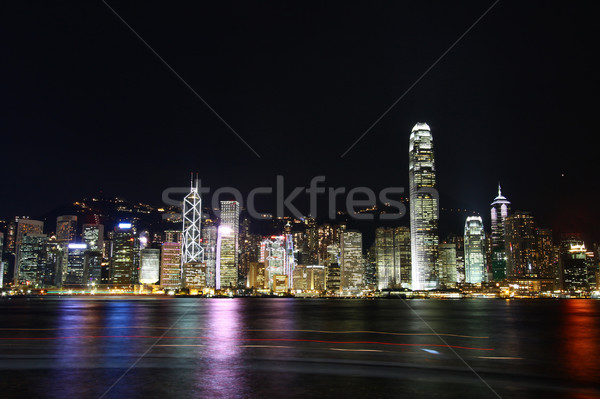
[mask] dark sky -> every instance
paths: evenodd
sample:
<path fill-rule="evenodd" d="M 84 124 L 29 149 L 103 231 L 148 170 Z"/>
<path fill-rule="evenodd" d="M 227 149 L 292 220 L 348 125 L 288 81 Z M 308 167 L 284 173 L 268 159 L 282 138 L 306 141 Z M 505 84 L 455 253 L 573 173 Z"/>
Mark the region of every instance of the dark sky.
<path fill-rule="evenodd" d="M 493 2 L 365 2 L 333 4 L 226 2 L 108 2 L 261 156 L 260 160 L 201 103 L 101 1 L 65 2 L 4 2 L 0 11 L 1 62 L 0 75 L 2 154 L 0 216 L 44 213 L 59 205 L 100 192 L 158 205 L 165 187 L 187 185 L 190 171 L 199 171 L 203 181 L 212 187 L 235 186 L 245 191 L 257 185 L 274 185 L 276 174 L 283 174 L 290 185 L 307 185 L 314 175 L 326 175 L 331 186 L 407 186 L 408 136 L 416 121 L 426 121 L 433 130 L 442 206 L 459 206 L 487 214 L 499 179 L 514 208 L 533 211 L 540 223 L 558 230 L 582 230 L 600 239 L 597 154 L 598 28 L 593 2 L 509 1 L 502 0 L 346 157 L 340 156 Z"/>

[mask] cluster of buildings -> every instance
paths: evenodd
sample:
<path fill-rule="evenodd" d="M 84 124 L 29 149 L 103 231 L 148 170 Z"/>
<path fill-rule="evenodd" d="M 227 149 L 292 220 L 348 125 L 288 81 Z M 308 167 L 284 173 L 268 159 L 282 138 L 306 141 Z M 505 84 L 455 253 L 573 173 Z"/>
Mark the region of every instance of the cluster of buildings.
<path fill-rule="evenodd" d="M 140 226 L 135 218 L 121 218 L 105 228 L 96 214 L 83 220 L 76 215 L 59 215 L 54 226 L 45 226 L 43 221 L 20 217 L 5 225 L 0 235 L 0 251 L 3 255 L 0 265 L 0 286 L 27 287 L 42 289 L 80 289 L 98 292 L 113 290 L 120 292 L 183 292 L 193 294 L 304 294 L 360 296 L 374 292 L 451 290 L 476 291 L 504 287 L 534 293 L 561 291 L 584 297 L 599 288 L 598 246 L 588 250 L 580 234 L 562 234 L 557 241 L 551 230 L 538 227 L 531 213 L 511 210 L 511 204 L 498 187 L 498 196 L 491 202 L 489 232 L 480 216 L 466 216 L 463 232 L 441 238 L 439 232 L 439 197 L 437 192 L 432 133 L 427 123 L 418 123 L 412 130 L 409 141 L 409 184 L 410 226 L 377 227 L 373 244 L 365 248 L 361 232 L 349 229 L 346 223 L 320 224 L 310 216 L 302 219 L 283 218 L 275 235 L 260 235 L 251 232 L 249 219 L 242 216 L 238 201 L 221 201 L 216 218 L 203 209 L 196 178 L 183 201 L 181 212 L 172 212 L 170 228 L 151 229 Z M 149 213 L 149 207 L 138 205 L 136 212 Z M 125 205 L 118 203 L 119 210 L 131 211 Z"/>

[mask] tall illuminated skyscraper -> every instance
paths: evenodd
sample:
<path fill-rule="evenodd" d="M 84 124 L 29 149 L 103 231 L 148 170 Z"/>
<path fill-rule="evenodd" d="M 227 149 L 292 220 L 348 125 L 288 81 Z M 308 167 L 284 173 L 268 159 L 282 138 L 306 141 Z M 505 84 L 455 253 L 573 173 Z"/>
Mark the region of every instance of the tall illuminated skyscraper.
<path fill-rule="evenodd" d="M 409 142 L 409 175 L 410 209 L 411 255 L 412 268 L 411 285 L 413 290 L 427 290 L 437 288 L 439 279 L 436 265 L 439 238 L 438 234 L 439 202 L 436 187 L 436 180 L 434 160 L 433 139 L 429 126 L 425 123 L 417 123 L 412 130 Z"/>
<path fill-rule="evenodd" d="M 161 246 L 160 277 L 160 285 L 166 290 L 176 290 L 181 288 L 181 243 L 177 242 L 164 242 Z"/>
<path fill-rule="evenodd" d="M 15 264 L 14 281 L 16 285 L 21 281 L 25 281 L 28 279 L 23 279 L 19 276 L 20 272 L 20 265 L 19 267 L 20 260 L 21 244 L 25 235 L 38 234 L 38 235 L 43 233 L 43 222 L 24 218 L 17 219 L 17 224 L 15 242 L 15 247 L 16 253 Z"/>
<path fill-rule="evenodd" d="M 190 193 L 184 198 L 183 205 L 183 228 L 181 266 L 182 264 L 182 281 L 186 287 L 192 285 L 196 288 L 201 285 L 200 281 L 205 282 L 202 284 L 206 285 L 206 268 L 203 257 L 203 248 L 201 244 L 202 216 L 201 198 L 198 192 L 198 178 L 191 184 Z"/>
<path fill-rule="evenodd" d="M 493 278 L 496 282 L 506 278 L 507 259 L 505 233 L 505 223 L 510 211 L 510 203 L 502 194 L 500 184 L 498 186 L 498 195 L 491 204 L 491 221 L 492 257 L 492 270 Z"/>
<path fill-rule="evenodd" d="M 528 212 L 515 212 L 507 217 L 505 223 L 506 246 L 507 260 L 507 278 L 533 277 L 538 277 L 537 260 L 537 245 L 536 228 L 533 216 Z"/>
<path fill-rule="evenodd" d="M 138 283 L 134 280 L 138 270 L 134 271 L 136 254 L 135 241 L 135 230 L 131 223 L 119 223 L 114 232 L 111 262 L 111 279 L 113 284 L 126 285 Z"/>
<path fill-rule="evenodd" d="M 357 292 L 364 288 L 364 274 L 365 270 L 362 249 L 362 233 L 352 230 L 346 230 L 341 234 L 340 247 L 340 259 L 341 285 L 343 291 Z"/>
<path fill-rule="evenodd" d="M 465 283 L 478 284 L 487 281 L 487 275 L 485 257 L 485 235 L 481 216 L 468 216 L 465 223 L 464 240 L 465 264 Z"/>
<path fill-rule="evenodd" d="M 376 229 L 374 252 L 377 272 L 377 287 L 379 290 L 389 288 L 397 288 L 401 286 L 405 287 L 410 284 L 410 264 L 411 252 L 410 245 L 410 230 L 406 227 L 388 228 L 384 227 L 380 227 Z"/>
<path fill-rule="evenodd" d="M 221 220 L 218 228 L 217 241 L 216 266 L 216 289 L 227 288 L 236 288 L 238 284 L 238 249 L 239 227 L 239 219 L 240 211 L 239 202 L 235 201 L 220 201 Z"/>

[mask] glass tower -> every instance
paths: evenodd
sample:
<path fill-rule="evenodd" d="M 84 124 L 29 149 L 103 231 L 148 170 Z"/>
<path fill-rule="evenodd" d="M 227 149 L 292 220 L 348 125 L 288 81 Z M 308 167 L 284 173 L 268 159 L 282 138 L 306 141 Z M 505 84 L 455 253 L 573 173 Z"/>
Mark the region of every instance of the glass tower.
<path fill-rule="evenodd" d="M 236 288 L 238 283 L 238 247 L 240 207 L 238 201 L 221 201 L 220 205 L 221 209 L 221 222 L 219 226 L 217 235 L 216 274 L 216 288 L 218 289 L 231 287 Z"/>
<path fill-rule="evenodd" d="M 505 223 L 510 211 L 510 202 L 503 196 L 502 196 L 500 184 L 498 186 L 498 195 L 491 204 L 491 228 L 492 250 L 492 272 L 494 281 L 500 281 L 506 278 L 507 261 L 505 235 Z"/>
<path fill-rule="evenodd" d="M 409 178 L 410 200 L 410 220 L 412 268 L 411 285 L 413 290 L 426 290 L 438 288 L 438 274 L 436 268 L 438 243 L 439 239 L 438 234 L 439 204 L 436 183 L 432 134 L 429 127 L 426 123 L 417 123 L 412 130 L 409 142 Z"/>
<path fill-rule="evenodd" d="M 465 263 L 465 282 L 473 284 L 481 283 L 487 280 L 485 257 L 485 235 L 481 216 L 468 216 L 465 224 L 464 241 Z"/>

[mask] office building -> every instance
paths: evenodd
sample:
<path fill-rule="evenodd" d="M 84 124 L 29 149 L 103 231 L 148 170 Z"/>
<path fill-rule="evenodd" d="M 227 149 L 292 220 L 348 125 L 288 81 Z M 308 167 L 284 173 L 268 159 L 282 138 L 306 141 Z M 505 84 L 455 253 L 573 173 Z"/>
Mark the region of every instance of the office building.
<path fill-rule="evenodd" d="M 181 244 L 176 242 L 166 242 L 161 245 L 160 281 L 160 286 L 166 290 L 176 290 L 180 289 L 182 284 L 181 277 Z"/>
<path fill-rule="evenodd" d="M 481 216 L 470 216 L 466 218 L 464 234 L 465 271 L 465 282 L 471 284 L 480 284 L 487 281 L 486 258 L 486 246 L 485 233 Z"/>
<path fill-rule="evenodd" d="M 438 194 L 436 188 L 436 180 L 433 145 L 433 138 L 429 126 L 425 123 L 417 123 L 412 130 L 409 142 L 409 176 L 410 210 L 411 254 L 411 286 L 413 290 L 428 290 L 437 288 L 439 280 L 437 269 L 437 252 L 439 239 L 438 234 L 439 205 Z"/>
<path fill-rule="evenodd" d="M 511 203 L 502 195 L 500 184 L 498 186 L 498 194 L 491 205 L 491 253 L 491 257 L 492 273 L 494 281 L 501 281 L 505 279 L 507 274 L 506 234 L 505 233 L 505 223 L 510 211 L 510 207 Z"/>
<path fill-rule="evenodd" d="M 364 289 L 364 259 L 362 251 L 362 233 L 352 230 L 347 230 L 342 233 L 340 243 L 340 258 L 341 262 L 340 267 L 342 291 L 357 292 Z"/>

